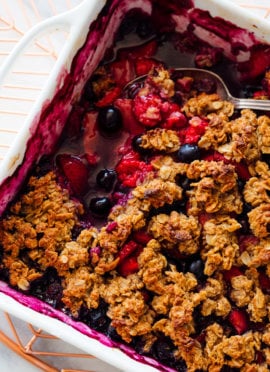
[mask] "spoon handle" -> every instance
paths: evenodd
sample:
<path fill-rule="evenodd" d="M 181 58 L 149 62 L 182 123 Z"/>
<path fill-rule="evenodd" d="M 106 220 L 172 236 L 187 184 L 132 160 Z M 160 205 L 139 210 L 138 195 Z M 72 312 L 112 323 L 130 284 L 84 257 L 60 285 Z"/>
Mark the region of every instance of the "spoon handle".
<path fill-rule="evenodd" d="M 263 100 L 249 99 L 245 99 L 233 97 L 230 97 L 230 100 L 234 105 L 236 109 L 245 109 L 243 108 L 258 110 L 270 111 L 270 101 L 268 100 Z"/>

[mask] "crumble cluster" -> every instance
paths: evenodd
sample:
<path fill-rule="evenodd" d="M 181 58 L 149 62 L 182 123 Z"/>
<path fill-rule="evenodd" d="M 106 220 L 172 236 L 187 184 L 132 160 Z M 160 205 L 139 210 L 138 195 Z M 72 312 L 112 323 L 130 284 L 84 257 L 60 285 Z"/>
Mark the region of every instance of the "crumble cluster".
<path fill-rule="evenodd" d="M 81 203 L 69 197 L 68 192 L 59 186 L 53 171 L 40 178 L 32 176 L 24 193 L 11 207 L 7 215 L 0 223 L 0 241 L 3 248 L 2 268 L 8 269 L 10 284 L 24 291 L 28 291 L 33 281 L 42 276 L 47 267 L 55 267 L 61 279 L 63 290 L 62 301 L 74 317 L 78 317 L 81 306 L 91 309 L 98 308 L 101 299 L 108 304 L 108 316 L 111 320 L 111 325 L 126 343 L 130 343 L 136 335 L 144 339 L 144 351 L 148 353 L 160 334 L 169 337 L 175 346 L 175 358 L 185 361 L 188 371 L 221 371 L 224 366 L 244 371 L 268 371 L 270 367 L 270 202 L 270 168 L 261 155 L 270 154 L 270 119 L 267 115 L 258 116 L 250 110 L 243 110 L 235 119 L 233 105 L 221 99 L 215 94 L 202 94 L 187 99 L 182 110 L 190 120 L 200 117 L 207 121 L 208 125 L 198 141 L 198 146 L 206 155 L 189 163 L 179 162 L 174 155 L 182 146 L 178 131 L 173 129 L 159 128 L 150 129 L 142 135 L 141 147 L 155 151 L 155 156 L 150 159 L 152 170 L 131 190 L 126 202 L 113 206 L 106 224 L 100 230 L 95 227 L 84 228 L 74 240 L 72 233 L 85 209 Z M 119 268 L 124 260 L 121 254 L 132 241 L 136 246 L 136 269 L 124 274 Z M 204 262 L 204 274 L 198 278 L 192 270 L 184 269 L 180 270 L 177 263 L 195 255 Z M 173 84 L 164 71 L 154 79 L 154 84 L 163 87 L 163 96 L 173 97 Z M 247 213 L 249 228 L 244 234 L 240 217 Z M 166 213 L 166 207 L 177 202 L 180 207 Z M 187 191 L 179 179 L 189 180 L 189 187 Z M 181 201 L 186 201 L 181 208 Z M 245 211 L 246 204 L 250 210 Z"/>

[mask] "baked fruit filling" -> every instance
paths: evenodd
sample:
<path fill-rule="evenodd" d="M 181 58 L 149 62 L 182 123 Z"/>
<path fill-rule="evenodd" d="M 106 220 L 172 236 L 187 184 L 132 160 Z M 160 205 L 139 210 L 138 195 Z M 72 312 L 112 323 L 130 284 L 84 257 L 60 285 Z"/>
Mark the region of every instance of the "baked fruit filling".
<path fill-rule="evenodd" d="M 114 59 L 105 58 L 86 85 L 79 102 L 73 109 L 56 153 L 44 159 L 36 166 L 21 192 L 0 221 L 0 277 L 19 291 L 38 298 L 118 342 L 128 344 L 140 354 L 156 359 L 160 363 L 160 371 L 170 367 L 180 371 L 268 371 L 270 367 L 270 154 L 270 119 L 268 114 L 247 109 L 236 111 L 231 103 L 220 98 L 211 79 L 195 80 L 174 69 L 156 57 L 161 41 L 147 20 L 136 26 L 137 37 L 146 41 L 135 47 L 116 49 Z M 214 48 L 198 55 L 194 60 L 200 67 L 223 66 Z M 261 86 L 248 92 L 258 99 L 269 99 L 270 74 L 266 72 L 260 79 Z M 144 74 L 148 75 L 125 88 L 130 80 Z M 131 23 L 122 24 L 122 32 Z"/>

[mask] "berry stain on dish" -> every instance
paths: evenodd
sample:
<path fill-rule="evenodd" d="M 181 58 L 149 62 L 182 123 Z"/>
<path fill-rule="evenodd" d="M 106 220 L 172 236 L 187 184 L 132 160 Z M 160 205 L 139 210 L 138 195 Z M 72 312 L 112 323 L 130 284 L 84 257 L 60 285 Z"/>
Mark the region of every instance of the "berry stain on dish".
<path fill-rule="evenodd" d="M 190 1 L 168 2 L 156 1 L 151 16 L 134 9 L 127 14 L 120 26 L 113 45 L 87 81 L 70 115 L 56 150 L 41 159 L 31 172 L 20 192 L 8 207 L 0 221 L 0 278 L 21 293 L 37 298 L 105 336 L 132 356 L 163 371 L 267 371 L 270 367 L 269 357 L 270 337 L 269 319 L 270 315 L 270 168 L 270 112 L 257 112 L 249 109 L 235 110 L 232 103 L 218 96 L 215 83 L 211 78 L 197 80 L 177 70 L 176 66 L 205 68 L 220 74 L 234 95 L 264 100 L 270 98 L 270 46 L 258 43 L 252 34 L 220 18 L 212 18 L 208 12 L 193 8 Z M 223 43 L 223 47 L 213 46 L 193 31 L 206 25 Z M 186 29 L 178 23 L 190 10 L 192 22 Z M 136 81 L 125 89 L 127 83 L 146 73 L 144 81 Z M 241 40 L 250 41 L 249 50 Z"/>

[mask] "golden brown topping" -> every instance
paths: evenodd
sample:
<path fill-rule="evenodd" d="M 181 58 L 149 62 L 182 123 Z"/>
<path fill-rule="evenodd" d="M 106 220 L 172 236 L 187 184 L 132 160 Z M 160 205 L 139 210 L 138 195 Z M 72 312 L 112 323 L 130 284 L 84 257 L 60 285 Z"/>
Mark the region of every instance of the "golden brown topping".
<path fill-rule="evenodd" d="M 264 115 L 258 118 L 258 125 L 257 129 L 258 139 L 258 143 L 260 150 L 263 154 L 269 154 L 270 152 L 270 119 L 268 116 Z"/>
<path fill-rule="evenodd" d="M 206 114 L 213 113 L 224 114 L 229 117 L 233 114 L 234 110 L 233 104 L 229 102 L 221 100 L 217 94 L 211 94 L 209 95 L 205 93 L 202 93 L 196 97 L 190 98 L 184 106 L 183 109 L 187 116 L 191 117 L 194 116 L 200 116 L 204 117 L 208 115 Z"/>
<path fill-rule="evenodd" d="M 216 219 L 212 219 L 206 222 L 204 225 L 203 235 L 204 239 L 204 247 L 202 251 L 202 256 L 204 259 L 206 264 L 205 267 L 205 275 L 211 275 L 219 268 L 226 270 L 230 269 L 236 256 L 239 254 L 239 247 L 237 243 L 237 239 L 236 232 L 242 226 L 234 219 L 229 217 L 223 216 L 217 216 Z"/>
<path fill-rule="evenodd" d="M 182 196 L 182 190 L 179 186 L 172 182 L 165 182 L 161 179 L 155 178 L 136 187 L 132 192 L 133 197 L 137 198 L 143 205 L 144 210 L 149 210 L 151 207 L 158 208 L 166 204 L 170 204 L 176 200 L 181 200 Z"/>
<path fill-rule="evenodd" d="M 180 146 L 180 140 L 178 135 L 176 131 L 159 128 L 155 128 L 155 129 L 147 131 L 146 133 L 141 136 L 142 142 L 139 146 L 145 149 L 152 149 L 160 151 L 165 151 L 166 153 L 170 153 L 174 152 L 178 150 Z"/>
<path fill-rule="evenodd" d="M 268 236 L 269 235 L 270 219 L 270 203 L 264 203 L 255 208 L 248 213 L 248 215 L 250 227 L 255 236 L 259 237 L 260 238 L 264 238 Z"/>
<path fill-rule="evenodd" d="M 227 128 L 229 128 L 228 134 L 230 141 L 218 147 L 218 151 L 224 155 L 225 157 L 239 162 L 244 159 L 249 163 L 259 158 L 260 154 L 258 146 L 258 140 L 256 132 L 257 128 L 257 121 L 256 114 L 250 110 L 246 109 L 242 111 L 240 117 L 228 123 Z"/>
<path fill-rule="evenodd" d="M 193 254 L 197 251 L 199 247 L 200 227 L 197 219 L 192 216 L 188 217 L 184 214 L 173 211 L 169 216 L 165 214 L 160 214 L 152 218 L 149 224 L 148 228 L 150 232 L 162 245 L 164 247 L 168 249 L 178 248 L 181 253 L 189 254 Z"/>

